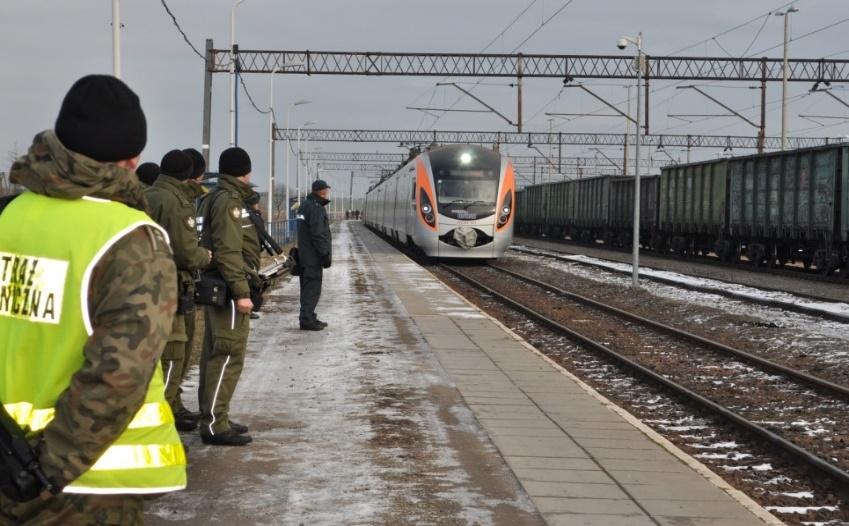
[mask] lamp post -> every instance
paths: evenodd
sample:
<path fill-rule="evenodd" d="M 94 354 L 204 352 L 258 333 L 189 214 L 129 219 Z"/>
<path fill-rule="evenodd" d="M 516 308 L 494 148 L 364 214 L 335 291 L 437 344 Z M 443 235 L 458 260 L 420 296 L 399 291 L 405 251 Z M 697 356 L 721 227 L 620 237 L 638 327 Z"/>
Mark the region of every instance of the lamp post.
<path fill-rule="evenodd" d="M 289 187 L 289 172 L 291 143 L 288 136 L 290 132 L 290 124 L 291 112 L 295 107 L 311 103 L 312 101 L 304 99 L 300 99 L 290 104 L 287 110 L 287 121 L 286 125 L 287 135 L 286 148 L 285 152 L 286 156 L 285 192 L 287 211 L 287 220 L 289 217 L 289 208 L 290 204 Z M 297 188 L 300 189 L 299 184 L 299 165 L 297 168 L 298 180 L 298 184 Z M 296 197 L 300 199 L 298 194 L 296 192 Z M 300 128 L 298 134 L 300 138 Z"/>
<path fill-rule="evenodd" d="M 230 91 L 230 147 L 236 146 L 236 90 L 237 86 L 236 71 L 235 36 L 235 19 L 237 7 L 246 0 L 237 0 L 231 9 L 230 24 L 230 64 L 229 71 L 231 80 Z"/>
<path fill-rule="evenodd" d="M 785 11 L 776 13 L 776 16 L 784 16 L 784 22 L 783 60 L 782 81 L 782 113 L 781 136 L 781 149 L 786 150 L 788 146 L 787 134 L 788 122 L 788 116 L 787 112 L 788 106 L 787 98 L 788 76 L 788 54 L 789 32 L 789 24 L 790 14 L 800 11 L 795 6 L 791 6 Z"/>
<path fill-rule="evenodd" d="M 298 144 L 297 175 L 297 194 L 298 202 L 301 202 L 301 179 L 300 175 L 301 159 L 301 129 L 315 124 L 315 122 L 307 121 L 298 128 Z M 305 173 L 304 182 L 306 183 L 309 175 L 308 172 L 308 165 L 305 165 Z M 304 198 L 306 195 L 306 184 L 304 187 Z M 308 149 L 308 138 L 306 142 Z"/>
<path fill-rule="evenodd" d="M 636 126 L 635 139 L 634 190 L 634 208 L 632 258 L 632 287 L 639 287 L 639 259 L 640 237 L 640 170 L 641 116 L 641 91 L 643 62 L 642 53 L 643 36 L 641 32 L 635 37 L 622 36 L 616 45 L 620 49 L 624 49 L 630 44 L 636 46 L 637 50 L 636 64 L 637 72 Z"/>
<path fill-rule="evenodd" d="M 121 79 L 120 36 L 120 30 L 121 26 L 120 15 L 120 0 L 112 0 L 112 11 L 113 19 L 112 26 L 113 48 L 113 75 L 117 78 Z"/>
<path fill-rule="evenodd" d="M 276 66 L 272 71 L 270 76 L 269 99 L 269 162 L 268 185 L 268 213 L 267 220 L 270 222 L 274 220 L 273 211 L 274 175 L 275 165 L 274 145 L 275 147 L 274 133 L 275 127 L 274 104 L 274 75 L 280 70 Z"/>

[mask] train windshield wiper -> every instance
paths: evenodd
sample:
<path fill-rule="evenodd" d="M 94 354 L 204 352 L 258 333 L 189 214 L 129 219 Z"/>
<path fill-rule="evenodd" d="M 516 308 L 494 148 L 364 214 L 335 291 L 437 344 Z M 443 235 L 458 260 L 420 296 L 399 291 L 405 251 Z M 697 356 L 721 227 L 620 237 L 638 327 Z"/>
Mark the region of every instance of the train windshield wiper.
<path fill-rule="evenodd" d="M 456 199 L 447 204 L 447 206 L 467 204 L 474 204 L 472 203 L 474 202 L 463 199 Z"/>
<path fill-rule="evenodd" d="M 494 203 L 490 203 L 485 201 L 477 200 L 479 201 L 473 201 L 468 203 L 464 208 L 467 209 L 471 206 L 478 205 L 490 206 L 488 205 L 494 206 Z"/>

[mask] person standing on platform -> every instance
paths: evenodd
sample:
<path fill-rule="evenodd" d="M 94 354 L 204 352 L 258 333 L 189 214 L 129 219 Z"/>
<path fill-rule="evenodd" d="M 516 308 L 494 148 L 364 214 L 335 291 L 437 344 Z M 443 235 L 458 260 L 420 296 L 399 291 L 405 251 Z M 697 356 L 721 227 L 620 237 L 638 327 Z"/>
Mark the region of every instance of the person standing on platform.
<path fill-rule="evenodd" d="M 206 170 L 206 163 L 202 154 L 197 150 L 193 148 L 188 148 L 181 151 L 191 158 L 193 165 L 193 174 L 186 182 L 185 190 L 187 198 L 192 202 L 195 213 L 195 219 L 197 235 L 199 240 L 202 226 L 197 215 L 197 207 L 199 200 L 209 191 L 201 184 Z M 187 364 L 180 378 L 181 386 L 189 370 L 188 364 L 192 364 L 192 354 L 194 347 L 194 341 L 196 322 L 196 318 L 198 315 L 198 310 L 196 307 L 193 311 L 185 316 L 187 359 Z M 200 412 L 191 412 L 199 420 Z M 177 396 L 182 396 L 182 388 L 180 388 Z"/>
<path fill-rule="evenodd" d="M 135 172 L 140 182 L 146 187 L 153 185 L 160 173 L 160 167 L 156 163 L 150 162 L 146 162 L 140 165 L 139 165 Z"/>
<path fill-rule="evenodd" d="M 0 376 L 0 399 L 5 410 L 29 438 L 37 460 L 49 483 L 37 498 L 21 503 L 0 495 L 0 524 L 35 525 L 119 524 L 136 525 L 143 523 L 143 495 L 176 491 L 186 487 L 186 457 L 165 398 L 160 356 L 167 342 L 177 304 L 177 275 L 166 233 L 147 216 L 143 189 L 134 172 L 147 138 L 146 121 L 137 95 L 123 82 L 111 76 L 93 75 L 78 80 L 64 98 L 54 129 L 37 134 L 28 152 L 13 163 L 9 178 L 26 189 L 0 211 L 0 287 L 3 297 L 30 295 L 32 300 L 24 311 L 0 299 L 0 360 L 6 372 Z M 14 263 L 17 273 L 3 272 L 3 261 Z"/>
<path fill-rule="evenodd" d="M 229 419 L 229 405 L 243 368 L 250 326 L 250 314 L 253 308 L 251 297 L 251 286 L 261 281 L 250 263 L 252 256 L 260 251 L 257 233 L 245 208 L 245 202 L 254 192 L 249 185 L 251 174 L 251 159 L 242 148 L 232 147 L 220 154 L 218 184 L 203 198 L 199 214 L 204 218 L 201 244 L 212 252 L 212 266 L 228 285 L 230 299 L 225 307 L 205 306 L 205 320 L 206 328 L 201 359 L 201 384 L 199 390 L 201 417 L 200 434 L 204 443 L 213 445 L 242 446 L 251 442 L 247 427 Z"/>
<path fill-rule="evenodd" d="M 327 323 L 318 319 L 315 311 L 321 295 L 323 271 L 332 265 L 332 239 L 326 207 L 329 202 L 330 187 L 324 180 L 317 180 L 312 183 L 312 191 L 300 206 L 297 216 L 298 222 L 298 250 L 299 264 L 303 268 L 299 277 L 300 285 L 300 307 L 299 322 L 301 330 L 320 331 L 327 327 Z"/>
<path fill-rule="evenodd" d="M 178 274 L 177 280 L 179 296 L 177 311 L 168 343 L 162 356 L 165 386 L 165 396 L 175 416 L 175 425 L 179 431 L 191 431 L 197 428 L 200 415 L 189 411 L 182 403 L 180 386 L 188 367 L 191 352 L 185 319 L 194 315 L 194 284 L 200 271 L 210 263 L 211 255 L 209 251 L 199 246 L 195 222 L 196 213 L 194 204 L 189 196 L 192 191 L 187 181 L 194 175 L 193 160 L 180 150 L 172 150 L 165 154 L 160 163 L 161 174 L 152 186 L 145 191 L 149 206 L 151 217 L 168 232 Z"/>

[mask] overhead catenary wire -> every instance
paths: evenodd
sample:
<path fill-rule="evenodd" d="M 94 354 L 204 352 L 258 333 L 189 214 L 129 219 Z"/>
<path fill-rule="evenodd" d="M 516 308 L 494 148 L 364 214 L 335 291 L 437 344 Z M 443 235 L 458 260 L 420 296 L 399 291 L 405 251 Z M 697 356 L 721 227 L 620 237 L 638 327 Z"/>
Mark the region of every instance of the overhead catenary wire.
<path fill-rule="evenodd" d="M 794 42 L 819 33 L 843 24 L 849 21 L 849 16 L 840 20 L 814 30 L 810 31 L 799 36 L 789 39 L 789 42 Z M 751 57 L 749 58 L 761 55 L 766 52 L 784 46 L 783 42 L 761 50 L 748 56 Z"/>
<path fill-rule="evenodd" d="M 787 2 L 771 10 L 765 14 L 759 15 L 741 23 L 731 28 L 700 41 L 665 54 L 668 55 L 674 55 L 702 45 L 722 36 L 726 35 L 751 24 L 765 17 L 771 16 L 773 12 L 777 11 L 797 3 L 802 0 L 792 0 L 794 1 Z"/>
<path fill-rule="evenodd" d="M 170 9 L 165 0 L 160 0 L 162 5 L 171 19 L 178 32 L 180 33 L 182 37 L 185 42 L 198 57 L 205 61 L 206 61 L 206 57 L 194 46 L 190 40 L 187 35 L 181 27 L 175 16 Z"/>
<path fill-rule="evenodd" d="M 550 16 L 546 19 L 542 21 L 540 25 L 517 46 L 510 53 L 515 53 L 525 44 L 529 41 L 546 25 L 565 10 L 570 5 L 575 1 L 573 0 L 567 0 L 565 4 L 558 9 Z M 448 108 L 449 111 L 454 108 L 458 103 L 464 99 L 466 95 L 464 94 L 457 98 Z M 444 112 L 431 123 L 431 128 L 433 128 L 437 123 L 448 111 Z M 471 87 L 469 91 L 471 91 L 481 83 L 484 79 L 480 79 L 475 85 Z M 522 14 L 528 10 L 531 7 L 529 6 Z"/>
<path fill-rule="evenodd" d="M 763 18 L 764 22 L 749 47 L 753 44 L 762 31 L 770 16 L 777 11 L 802 1 L 803 0 L 793 0 L 782 4 L 765 13 L 752 18 L 693 44 L 675 50 L 665 54 L 670 56 L 677 54 L 713 41 L 721 47 L 716 39 L 745 27 Z M 685 81 L 677 81 L 668 85 L 652 89 L 649 94 L 654 94 L 658 92 L 670 89 L 684 82 Z M 592 114 L 604 110 L 604 106 L 589 112 L 587 114 Z M 618 105 L 627 101 L 627 99 L 614 103 L 614 105 Z M 660 104 L 656 104 L 651 107 L 654 108 Z M 584 83 L 588 86 L 592 83 Z M 562 126 L 566 123 L 559 125 L 557 126 Z M 849 51 L 848 49 L 844 53 Z"/>
<path fill-rule="evenodd" d="M 534 5 L 540 0 L 532 0 L 519 14 L 515 16 L 513 20 L 497 35 L 485 46 L 480 51 L 480 53 L 484 53 L 495 43 L 527 13 L 533 5 Z M 429 90 L 426 90 L 416 97 L 411 105 L 413 104 L 427 94 Z M 482 83 L 483 79 L 480 79 L 473 85 L 472 89 Z M 421 128 L 425 115 L 423 113 L 419 128 Z M 441 82 L 447 81 L 449 77 L 443 77 L 440 81 Z M 441 116 L 438 116 L 432 125 L 435 125 Z M 433 96 L 432 94 L 431 99 L 432 101 Z"/>
<path fill-rule="evenodd" d="M 243 77 L 237 73 L 240 82 L 244 92 L 246 95 L 250 103 L 257 112 L 261 114 L 267 114 L 271 112 L 271 109 L 262 110 L 257 106 L 252 97 L 248 89 Z M 276 115 L 275 118 L 276 121 Z"/>

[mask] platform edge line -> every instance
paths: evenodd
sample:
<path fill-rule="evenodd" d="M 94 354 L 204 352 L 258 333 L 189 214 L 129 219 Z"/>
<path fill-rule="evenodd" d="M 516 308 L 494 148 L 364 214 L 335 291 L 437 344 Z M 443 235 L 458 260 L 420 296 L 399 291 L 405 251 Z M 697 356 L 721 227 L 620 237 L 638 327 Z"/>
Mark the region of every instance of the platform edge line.
<path fill-rule="evenodd" d="M 537 349 L 508 327 L 457 292 L 454 288 L 434 275 L 428 268 L 418 265 L 426 272 L 441 283 L 456 296 L 469 305 L 477 310 L 488 319 L 494 323 L 529 351 L 540 357 L 554 369 L 579 385 L 582 389 L 609 409 L 616 413 L 627 422 L 671 454 L 724 492 L 765 523 L 771 526 L 784 526 L 783 522 L 743 492 L 733 487 L 713 471 L 641 421 L 626 410 L 612 402 L 603 395 Z"/>

